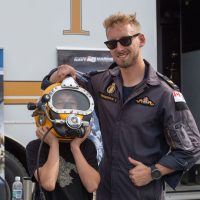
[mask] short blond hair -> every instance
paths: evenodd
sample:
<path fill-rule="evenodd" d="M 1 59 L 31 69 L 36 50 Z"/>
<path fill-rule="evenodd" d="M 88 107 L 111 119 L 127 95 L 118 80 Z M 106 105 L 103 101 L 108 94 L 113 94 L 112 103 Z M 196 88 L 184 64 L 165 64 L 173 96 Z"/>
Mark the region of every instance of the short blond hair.
<path fill-rule="evenodd" d="M 106 30 L 110 27 L 111 27 L 115 24 L 121 23 L 124 24 L 132 24 L 139 28 L 140 28 L 140 24 L 136 18 L 136 13 L 134 14 L 126 14 L 121 12 L 117 12 L 117 13 L 111 15 L 104 20 L 103 25 Z"/>

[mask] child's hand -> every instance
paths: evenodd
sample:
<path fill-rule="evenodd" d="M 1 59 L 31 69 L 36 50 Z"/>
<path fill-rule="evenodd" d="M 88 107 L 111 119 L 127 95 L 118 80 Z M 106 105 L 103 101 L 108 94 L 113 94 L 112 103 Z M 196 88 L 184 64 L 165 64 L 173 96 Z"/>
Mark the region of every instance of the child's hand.
<path fill-rule="evenodd" d="M 70 143 L 71 148 L 77 148 L 78 147 L 79 148 L 82 142 L 87 138 L 91 131 L 91 127 L 87 127 L 85 130 L 85 134 L 83 138 L 79 138 L 77 137 L 73 139 Z"/>
<path fill-rule="evenodd" d="M 52 132 L 53 131 L 50 131 L 45 138 L 44 142 L 48 144 L 50 147 L 53 142 L 58 142 L 58 140 L 54 135 Z M 38 127 L 36 131 L 36 136 L 40 139 L 42 139 L 47 131 L 50 130 L 46 127 Z"/>

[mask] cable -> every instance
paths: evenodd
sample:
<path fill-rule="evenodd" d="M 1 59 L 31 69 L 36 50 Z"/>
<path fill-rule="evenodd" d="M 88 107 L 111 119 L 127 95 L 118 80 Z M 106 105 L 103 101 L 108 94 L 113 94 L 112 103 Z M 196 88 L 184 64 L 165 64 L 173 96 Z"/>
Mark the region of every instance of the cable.
<path fill-rule="evenodd" d="M 46 200 L 44 193 L 41 186 L 39 171 L 39 162 L 41 150 L 43 144 L 46 137 L 50 131 L 53 127 L 53 125 L 44 135 L 41 140 L 40 145 L 38 150 L 37 159 L 36 166 L 37 170 L 38 184 L 40 195 L 40 199 L 42 200 Z"/>

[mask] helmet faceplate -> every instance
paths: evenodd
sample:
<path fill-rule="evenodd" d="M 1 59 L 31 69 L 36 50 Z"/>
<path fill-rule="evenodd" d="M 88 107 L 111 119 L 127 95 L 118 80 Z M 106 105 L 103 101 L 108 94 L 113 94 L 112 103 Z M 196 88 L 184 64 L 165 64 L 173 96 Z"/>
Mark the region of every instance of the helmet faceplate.
<path fill-rule="evenodd" d="M 39 100 L 37 105 L 41 105 L 39 109 L 36 105 L 36 108 L 33 114 L 35 118 L 36 126 L 45 126 L 49 127 L 49 128 L 53 126 L 53 131 L 55 136 L 61 141 L 69 141 L 76 137 L 84 137 L 85 127 L 88 126 L 94 109 L 94 101 L 92 97 L 89 92 L 79 86 L 75 80 L 71 77 L 67 77 L 62 83 L 57 83 L 50 86 L 45 89 L 43 95 L 48 95 L 48 101 L 42 104 L 41 99 Z"/>

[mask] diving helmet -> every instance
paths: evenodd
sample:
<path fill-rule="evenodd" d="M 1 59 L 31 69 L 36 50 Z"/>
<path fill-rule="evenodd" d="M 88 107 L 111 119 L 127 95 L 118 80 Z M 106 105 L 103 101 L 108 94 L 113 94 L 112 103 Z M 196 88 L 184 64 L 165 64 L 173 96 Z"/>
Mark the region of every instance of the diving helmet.
<path fill-rule="evenodd" d="M 88 91 L 78 85 L 78 84 L 72 77 L 68 77 L 61 82 L 63 83 L 56 83 L 51 85 L 45 89 L 42 96 L 36 104 L 28 103 L 28 110 L 34 110 L 32 115 L 35 119 L 35 122 L 37 127 L 41 126 L 45 126 L 52 129 L 55 136 L 61 141 L 70 141 L 76 137 L 83 137 L 85 132 L 85 127 L 89 126 L 90 119 L 94 110 L 94 101 L 92 97 Z"/>

